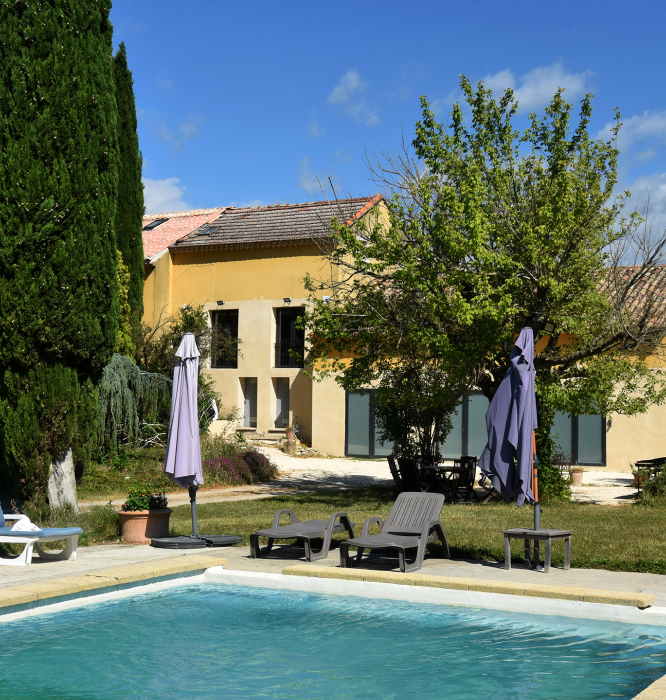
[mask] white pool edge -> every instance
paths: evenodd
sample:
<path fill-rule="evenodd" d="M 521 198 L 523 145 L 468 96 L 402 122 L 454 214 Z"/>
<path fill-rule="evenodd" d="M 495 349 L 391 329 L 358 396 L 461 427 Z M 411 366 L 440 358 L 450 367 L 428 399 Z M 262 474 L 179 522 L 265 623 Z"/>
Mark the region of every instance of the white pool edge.
<path fill-rule="evenodd" d="M 35 616 L 58 612 L 66 610 L 139 595 L 146 594 L 190 584 L 204 582 L 204 573 L 185 577 L 176 577 L 153 583 L 147 583 L 143 585 L 135 585 L 103 593 L 72 598 L 51 604 L 47 604 L 15 612 L 0 614 L 0 624 Z"/>
<path fill-rule="evenodd" d="M 481 608 L 511 612 L 557 616 L 644 625 L 666 626 L 666 607 L 653 607 L 642 610 L 627 606 L 481 592 L 351 580 L 287 575 L 261 572 L 229 570 L 218 566 L 207 569 L 203 576 L 204 582 L 270 588 L 382 599 L 462 607 Z"/>

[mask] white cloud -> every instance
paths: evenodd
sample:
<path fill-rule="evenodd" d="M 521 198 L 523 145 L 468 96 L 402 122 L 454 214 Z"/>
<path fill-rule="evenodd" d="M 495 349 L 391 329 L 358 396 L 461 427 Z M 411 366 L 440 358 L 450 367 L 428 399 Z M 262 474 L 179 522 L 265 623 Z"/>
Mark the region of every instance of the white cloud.
<path fill-rule="evenodd" d="M 507 88 L 513 89 L 515 98 L 519 103 L 519 111 L 535 110 L 548 104 L 559 87 L 566 89 L 565 97 L 570 101 L 584 93 L 592 73 L 588 71 L 577 73 L 567 73 L 560 61 L 549 66 L 538 67 L 517 79 L 511 70 L 506 70 L 487 76 L 483 78 L 484 85 L 493 91 L 495 98 L 499 97 Z"/>
<path fill-rule="evenodd" d="M 172 211 L 181 211 L 191 209 L 190 205 L 183 200 L 186 187 L 180 185 L 180 179 L 176 177 L 173 177 L 160 180 L 153 180 L 143 177 L 145 209 L 147 214 L 156 213 L 162 213 Z"/>
<path fill-rule="evenodd" d="M 165 79 L 159 79 L 158 84 L 159 88 L 173 96 L 176 94 L 175 88 L 171 80 Z"/>
<path fill-rule="evenodd" d="M 299 187 L 304 190 L 309 194 L 311 194 L 320 189 L 320 186 L 315 175 L 311 170 L 309 162 L 309 156 L 306 156 L 300 161 L 298 183 Z"/>
<path fill-rule="evenodd" d="M 163 143 L 172 143 L 176 152 L 181 152 L 184 142 L 198 137 L 199 133 L 197 123 L 202 121 L 201 119 L 190 115 L 187 119 L 183 120 L 179 126 L 175 134 L 172 134 L 164 123 L 162 123 L 152 127 L 153 132 Z"/>
<path fill-rule="evenodd" d="M 309 126 L 308 130 L 308 134 L 313 137 L 317 137 L 321 136 L 326 133 L 326 129 L 322 128 L 317 121 L 312 121 Z"/>
<path fill-rule="evenodd" d="M 263 200 L 259 199 L 254 199 L 247 201 L 239 201 L 235 200 L 230 203 L 230 206 L 234 207 L 243 208 L 252 208 L 257 207 L 266 206 L 266 204 Z"/>
<path fill-rule="evenodd" d="M 632 194 L 630 202 L 631 209 L 635 208 L 641 213 L 649 197 L 649 219 L 656 224 L 661 220 L 662 226 L 666 223 L 666 173 L 653 173 L 655 174 L 638 177 L 628 188 Z"/>
<path fill-rule="evenodd" d="M 368 86 L 355 69 L 349 69 L 342 77 L 327 99 L 328 103 L 339 106 L 343 112 L 357 121 L 364 123 L 369 126 L 373 126 L 380 122 L 375 109 L 371 108 L 367 100 L 367 94 Z"/>
<path fill-rule="evenodd" d="M 635 115 L 629 118 L 621 120 L 622 126 L 619 133 L 618 140 L 618 146 L 620 150 L 626 149 L 635 142 L 648 138 L 657 138 L 666 139 L 666 110 L 659 111 L 646 111 L 641 115 Z M 601 139 L 606 140 L 611 139 L 611 129 L 615 126 L 615 122 L 609 122 L 596 136 Z"/>

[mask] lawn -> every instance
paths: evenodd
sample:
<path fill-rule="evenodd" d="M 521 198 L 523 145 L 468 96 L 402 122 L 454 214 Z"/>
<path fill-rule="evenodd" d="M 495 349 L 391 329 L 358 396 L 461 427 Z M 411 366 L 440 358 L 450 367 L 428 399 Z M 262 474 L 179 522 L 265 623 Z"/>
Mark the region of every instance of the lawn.
<path fill-rule="evenodd" d="M 572 567 L 645 572 L 666 574 L 666 506 L 600 506 L 568 503 L 545 504 L 542 513 L 542 527 L 573 530 Z M 290 508 L 302 519 L 327 518 L 335 511 L 346 511 L 356 524 L 355 529 L 359 533 L 364 518 L 373 515 L 387 516 L 395 497 L 393 488 L 371 488 L 243 501 L 198 505 L 199 532 L 214 534 L 242 535 L 247 545 L 251 532 L 270 526 L 276 510 Z M 444 505 L 441 515 L 453 558 L 503 561 L 502 529 L 533 526 L 533 510 L 528 505 L 518 509 L 514 504 L 493 503 L 484 505 Z M 191 534 L 190 506 L 175 507 L 171 520 L 172 534 Z M 553 565 L 562 566 L 564 561 L 564 546 L 561 541 L 553 544 Z M 512 546 L 513 559 L 518 562 L 523 560 L 523 542 L 513 541 Z M 430 548 L 430 556 L 442 556 L 441 547 L 435 545 Z M 337 535 L 336 540 L 343 540 L 347 535 Z"/>

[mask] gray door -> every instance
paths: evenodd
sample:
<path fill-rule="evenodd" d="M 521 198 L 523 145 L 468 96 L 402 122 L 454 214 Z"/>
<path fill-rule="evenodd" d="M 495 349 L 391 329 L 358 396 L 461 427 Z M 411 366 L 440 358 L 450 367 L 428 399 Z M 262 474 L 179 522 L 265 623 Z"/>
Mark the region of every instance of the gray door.
<path fill-rule="evenodd" d="M 275 428 L 284 428 L 289 425 L 290 397 L 290 393 L 289 378 L 278 378 L 276 381 L 276 411 Z"/>

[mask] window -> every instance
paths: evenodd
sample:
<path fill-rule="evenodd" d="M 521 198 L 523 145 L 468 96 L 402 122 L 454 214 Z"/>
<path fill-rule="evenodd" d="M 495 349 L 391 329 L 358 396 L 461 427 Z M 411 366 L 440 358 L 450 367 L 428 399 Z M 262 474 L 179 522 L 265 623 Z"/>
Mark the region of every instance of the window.
<path fill-rule="evenodd" d="M 275 428 L 286 428 L 290 423 L 289 413 L 290 411 L 290 387 L 289 378 L 277 378 L 275 381 L 276 407 L 276 411 Z"/>
<path fill-rule="evenodd" d="M 573 460 L 571 464 L 593 466 L 606 466 L 606 443 L 605 422 L 602 415 L 578 416 L 573 417 L 557 411 L 551 431 L 551 435 L 556 443 L 555 452 L 562 452 Z M 453 427 L 446 440 L 440 447 L 441 455 L 448 459 L 455 458 L 465 455 L 480 457 L 487 443 L 487 431 L 485 417 L 489 402 L 481 393 L 473 393 L 464 396 L 463 401 L 452 418 Z"/>
<path fill-rule="evenodd" d="M 606 441 L 605 420 L 601 414 L 572 416 L 557 411 L 551 431 L 551 435 L 555 442 L 555 452 L 561 452 L 571 457 L 572 464 L 586 466 L 606 466 Z"/>
<path fill-rule="evenodd" d="M 211 367 L 225 369 L 237 369 L 238 363 L 238 310 L 212 311 L 212 318 L 214 345 L 218 346 L 218 350 L 212 354 L 211 361 Z"/>
<path fill-rule="evenodd" d="M 158 218 L 142 227 L 142 231 L 150 231 L 156 228 L 170 219 L 167 218 Z"/>
<path fill-rule="evenodd" d="M 257 378 L 243 378 L 242 383 L 244 403 L 243 408 L 243 427 L 253 428 L 257 427 Z"/>
<path fill-rule="evenodd" d="M 359 391 L 346 393 L 346 425 L 345 454 L 350 456 L 369 457 L 381 457 L 391 454 L 393 447 L 393 443 L 382 443 L 376 433 L 375 421 L 373 412 L 374 390 L 368 390 L 363 394 Z"/>
<path fill-rule="evenodd" d="M 303 309 L 281 308 L 276 310 L 276 332 L 275 355 L 275 368 L 300 368 L 304 366 L 303 360 L 304 348 L 304 330 L 296 328 L 296 322 L 298 318 L 303 316 Z M 291 353 L 297 353 L 301 359 L 294 357 Z"/>
<path fill-rule="evenodd" d="M 473 456 L 480 457 L 487 443 L 487 431 L 485 417 L 489 404 L 488 400 L 482 393 L 472 393 L 464 396 L 461 404 L 452 418 L 453 427 L 446 440 L 440 447 L 440 451 L 443 457 L 450 459 L 465 456 Z"/>

